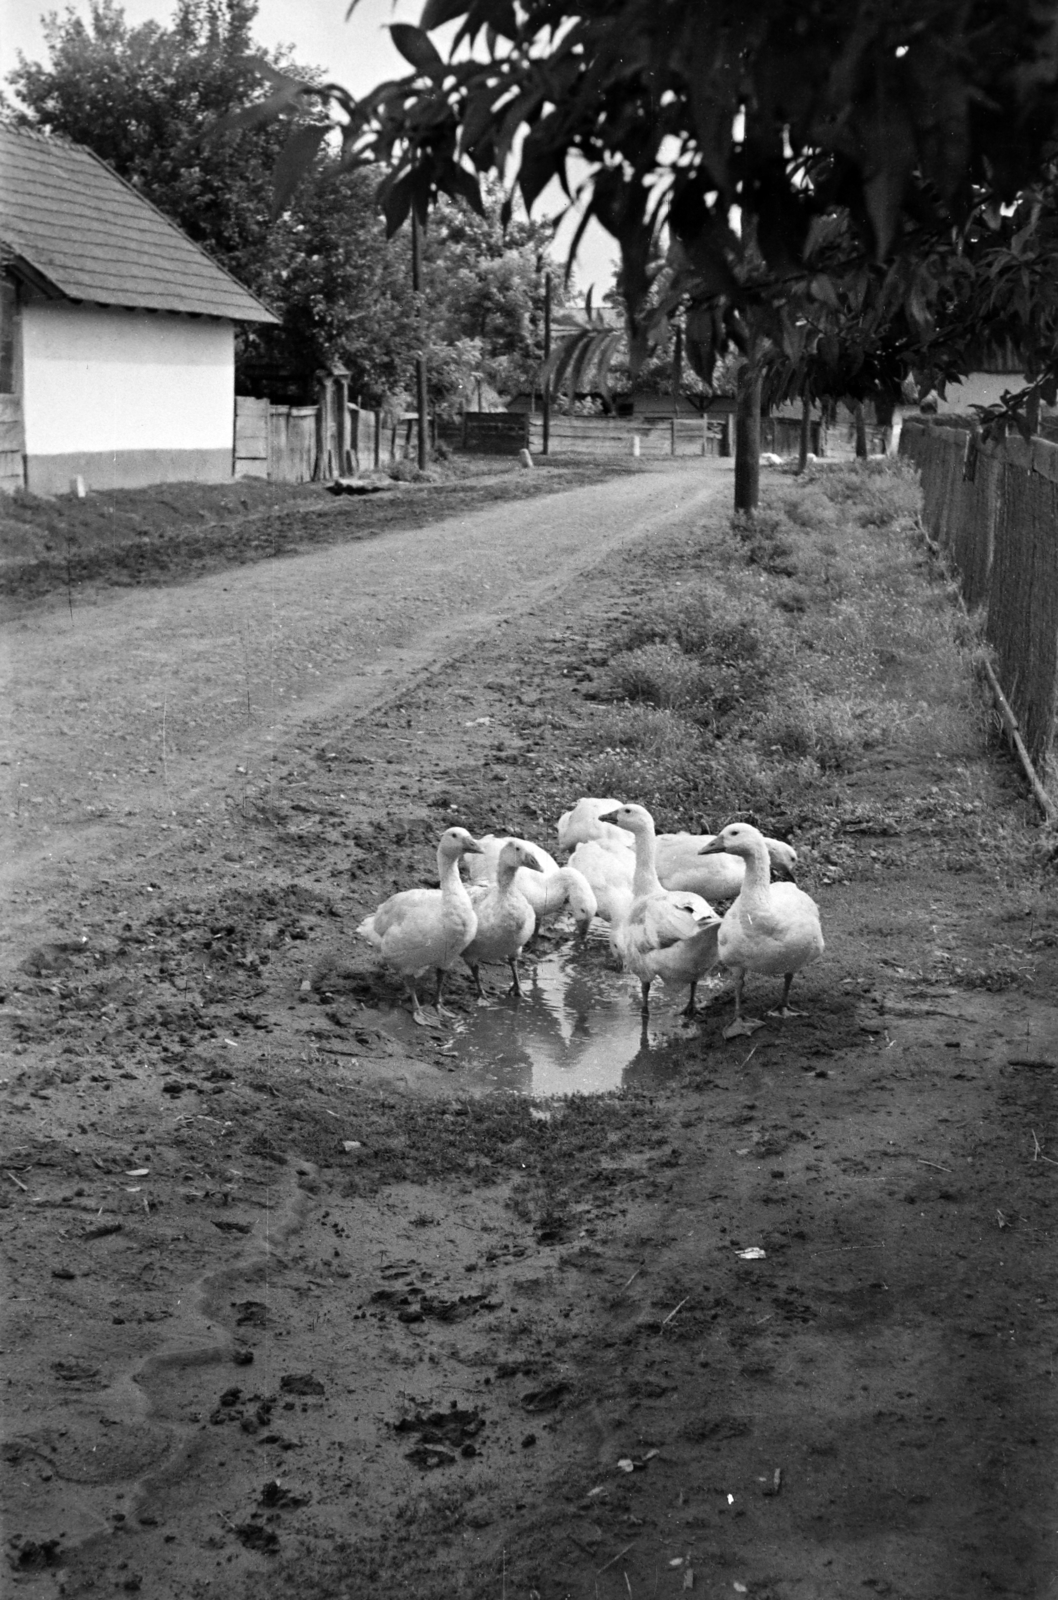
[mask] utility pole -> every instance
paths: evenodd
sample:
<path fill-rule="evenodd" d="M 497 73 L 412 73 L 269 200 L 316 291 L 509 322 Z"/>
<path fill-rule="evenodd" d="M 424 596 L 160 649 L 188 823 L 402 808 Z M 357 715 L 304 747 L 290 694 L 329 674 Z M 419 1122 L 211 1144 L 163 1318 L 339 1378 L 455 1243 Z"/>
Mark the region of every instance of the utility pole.
<path fill-rule="evenodd" d="M 545 369 L 551 353 L 551 314 L 552 280 L 550 270 L 545 275 L 544 310 L 544 357 Z M 542 442 L 542 455 L 549 456 L 550 434 L 550 374 L 547 374 L 542 390 L 543 421 Z"/>
<path fill-rule="evenodd" d="M 416 358 L 416 381 L 418 420 L 418 448 L 417 461 L 420 469 L 426 469 L 428 459 L 427 442 L 427 372 L 425 346 L 425 331 L 421 292 L 421 249 L 420 226 L 417 213 L 413 204 L 411 216 L 412 226 L 412 285 L 416 300 L 416 316 L 418 328 L 418 352 Z"/>

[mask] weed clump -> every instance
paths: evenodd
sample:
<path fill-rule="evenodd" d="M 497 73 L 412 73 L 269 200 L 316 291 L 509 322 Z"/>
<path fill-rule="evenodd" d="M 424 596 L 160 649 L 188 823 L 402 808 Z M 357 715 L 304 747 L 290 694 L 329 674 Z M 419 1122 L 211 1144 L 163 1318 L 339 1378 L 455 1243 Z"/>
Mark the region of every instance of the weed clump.
<path fill-rule="evenodd" d="M 965 715 L 973 696 L 967 654 L 974 640 L 944 584 L 925 575 L 917 475 L 907 462 L 887 460 L 825 467 L 773 488 L 756 514 L 705 527 L 681 549 L 658 548 L 644 580 L 641 554 L 637 574 L 648 602 L 614 626 L 593 743 L 582 764 L 583 793 L 621 793 L 671 817 L 674 803 L 708 827 L 739 813 L 763 821 L 819 814 L 831 806 L 834 777 L 854 770 L 865 752 L 892 742 L 948 741 L 953 759 L 969 758 L 968 739 L 980 722 Z M 925 680 L 931 691 L 926 715 L 920 693 Z"/>

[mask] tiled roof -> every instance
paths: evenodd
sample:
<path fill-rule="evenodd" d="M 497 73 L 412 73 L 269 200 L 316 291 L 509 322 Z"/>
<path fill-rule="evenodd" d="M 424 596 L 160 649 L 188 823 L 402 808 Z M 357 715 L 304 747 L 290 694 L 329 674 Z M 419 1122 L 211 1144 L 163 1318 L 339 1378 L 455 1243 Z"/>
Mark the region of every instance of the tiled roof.
<path fill-rule="evenodd" d="M 63 297 L 106 305 L 189 313 L 247 322 L 272 323 L 278 320 L 262 303 L 199 248 L 179 228 L 87 148 L 34 131 L 0 126 L 0 256 L 12 253 Z"/>

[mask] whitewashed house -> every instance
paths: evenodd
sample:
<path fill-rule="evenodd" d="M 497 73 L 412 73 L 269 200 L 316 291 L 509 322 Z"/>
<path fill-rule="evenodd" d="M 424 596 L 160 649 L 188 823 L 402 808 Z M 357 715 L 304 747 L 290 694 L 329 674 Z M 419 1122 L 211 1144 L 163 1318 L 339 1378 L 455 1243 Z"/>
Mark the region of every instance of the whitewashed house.
<path fill-rule="evenodd" d="M 90 150 L 37 132 L 0 126 L 0 487 L 48 494 L 67 491 L 78 476 L 91 488 L 128 487 L 170 481 L 225 481 L 233 475 L 234 381 L 234 327 L 237 322 L 275 323 L 273 314 Z"/>

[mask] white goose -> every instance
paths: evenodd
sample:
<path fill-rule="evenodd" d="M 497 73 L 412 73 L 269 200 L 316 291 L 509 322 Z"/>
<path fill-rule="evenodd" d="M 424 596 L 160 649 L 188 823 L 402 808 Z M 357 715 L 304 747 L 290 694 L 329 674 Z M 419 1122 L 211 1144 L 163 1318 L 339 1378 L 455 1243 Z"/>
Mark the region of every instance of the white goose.
<path fill-rule="evenodd" d="M 490 834 L 481 835 L 478 841 L 481 846 L 481 853 L 467 862 L 467 873 L 471 882 L 495 882 L 498 874 L 498 865 L 501 849 L 509 842 L 513 842 L 531 854 L 540 870 L 546 874 L 558 870 L 558 863 L 545 849 L 532 841 L 514 836 Z"/>
<path fill-rule="evenodd" d="M 485 999 L 479 968 L 482 962 L 507 960 L 512 974 L 512 994 L 522 996 L 516 959 L 535 928 L 535 914 L 529 900 L 521 891 L 516 881 L 521 868 L 535 874 L 541 871 L 532 848 L 509 839 L 498 852 L 496 882 L 471 885 L 470 898 L 477 920 L 476 932 L 461 953 L 473 976 L 479 1000 Z"/>
<path fill-rule="evenodd" d="M 481 845 L 462 827 L 447 828 L 437 846 L 437 860 L 440 885 L 438 889 L 417 888 L 395 893 L 359 924 L 355 932 L 380 950 L 385 960 L 403 976 L 412 1000 L 414 1021 L 422 1026 L 428 1023 L 419 1003 L 417 981 L 432 969 L 437 975 L 436 1006 L 439 1016 L 449 1015 L 441 1005 L 445 975 L 477 932 L 477 916 L 458 868 L 463 855 L 480 852 Z"/>
<path fill-rule="evenodd" d="M 714 840 L 715 835 L 680 832 L 655 835 L 657 875 L 665 888 L 694 892 L 711 901 L 732 899 L 740 892 L 745 870 L 744 862 L 736 856 L 718 853 L 709 860 L 701 860 L 702 849 Z M 578 847 L 569 860 L 581 868 L 599 895 L 595 877 L 616 879 L 616 871 L 598 855 L 605 848 L 625 866 L 629 880 L 634 869 L 634 848 L 630 848 L 626 832 L 607 821 L 607 815 L 619 806 L 620 802 L 585 796 L 560 818 L 557 831 L 560 848 Z M 773 869 L 782 876 L 792 876 L 797 852 L 783 841 L 767 838 L 766 842 Z M 583 858 L 579 855 L 582 845 L 587 852 Z"/>
<path fill-rule="evenodd" d="M 682 833 L 658 834 L 656 844 L 657 871 L 661 881 L 667 888 L 693 891 L 710 900 L 730 900 L 740 892 L 745 874 L 745 862 L 737 856 L 726 852 L 712 853 L 702 860 L 702 851 L 714 842 L 716 835 Z M 781 840 L 764 838 L 773 872 L 784 877 L 792 877 L 797 857 L 794 848 Z"/>
<path fill-rule="evenodd" d="M 719 960 L 735 974 L 735 1020 L 723 1031 L 726 1038 L 752 1033 L 762 1022 L 742 1017 L 743 986 L 746 972 L 785 977 L 779 1016 L 799 1016 L 786 1005 L 794 974 L 822 954 L 824 947 L 818 907 L 812 898 L 792 883 L 772 884 L 767 844 L 763 835 L 750 824 L 737 823 L 726 826 L 704 850 L 704 854 L 724 852 L 741 856 L 746 864 L 742 890 L 724 917 L 718 936 Z"/>
<path fill-rule="evenodd" d="M 574 920 L 577 938 L 582 941 L 586 938 L 591 922 L 598 913 L 598 904 L 590 882 L 576 866 L 571 863 L 550 872 L 545 871 L 537 878 L 521 869 L 515 881 L 534 909 L 538 928 L 568 908 Z"/>
<path fill-rule="evenodd" d="M 561 867 L 545 849 L 534 842 L 514 837 L 488 834 L 481 837 L 482 855 L 468 863 L 468 876 L 472 883 L 496 882 L 500 852 L 506 843 L 513 842 L 532 854 L 540 870 L 536 873 L 526 866 L 519 867 L 515 881 L 517 887 L 534 908 L 537 929 L 568 908 L 574 919 L 578 938 L 585 939 L 590 924 L 597 912 L 597 903 L 590 884 L 579 870 L 569 865 Z"/>
<path fill-rule="evenodd" d="M 588 883 L 596 899 L 597 914 L 612 924 L 626 915 L 631 905 L 635 859 L 634 852 L 626 850 L 619 854 L 598 840 L 589 840 L 578 843 L 569 858 L 568 866 L 578 871 Z"/>
<path fill-rule="evenodd" d="M 717 932 L 721 920 L 706 900 L 696 894 L 665 889 L 658 878 L 655 861 L 655 837 L 653 820 L 646 808 L 636 805 L 623 805 L 600 819 L 624 828 L 634 836 L 636 857 L 632 903 L 627 916 L 617 924 L 613 936 L 626 968 L 636 974 L 641 984 L 643 1014 L 649 1011 L 649 989 L 654 976 L 672 984 L 689 984 L 690 996 L 683 1015 L 694 1016 L 696 984 L 717 964 Z"/>
<path fill-rule="evenodd" d="M 571 850 L 574 846 L 592 841 L 613 849 L 620 855 L 633 856 L 634 848 L 625 831 L 606 821 L 604 815 L 620 807 L 621 801 L 614 799 L 583 797 L 577 801 L 576 805 L 560 817 L 557 829 L 559 849 Z"/>

